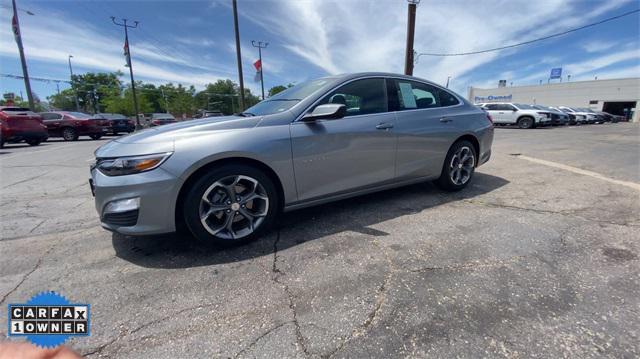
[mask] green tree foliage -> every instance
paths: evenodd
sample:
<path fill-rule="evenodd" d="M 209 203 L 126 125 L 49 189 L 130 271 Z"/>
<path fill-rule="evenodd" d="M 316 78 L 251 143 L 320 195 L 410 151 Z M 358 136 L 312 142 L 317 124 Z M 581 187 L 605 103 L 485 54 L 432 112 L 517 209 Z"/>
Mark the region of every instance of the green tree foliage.
<path fill-rule="evenodd" d="M 270 97 L 287 89 L 294 86 L 292 83 L 290 83 L 285 86 L 283 85 L 277 85 L 269 89 L 268 93 L 268 97 Z"/>
<path fill-rule="evenodd" d="M 206 85 L 204 90 L 197 92 L 194 86 L 186 87 L 180 84 L 176 85 L 172 83 L 157 85 L 136 81 L 136 91 L 140 113 L 161 112 L 167 112 L 172 114 L 177 118 L 181 118 L 184 113 L 188 118 L 203 110 L 217 110 L 227 115 L 240 112 L 239 95 L 239 86 L 230 79 L 216 81 Z M 132 92 L 130 86 L 123 86 L 123 82 L 119 78 L 124 75 L 120 72 L 113 73 L 88 73 L 73 76 L 70 88 L 48 97 L 51 107 L 62 110 L 76 110 L 75 95 L 78 94 L 80 111 L 88 113 L 103 112 L 118 113 L 130 116 L 135 116 Z M 245 89 L 245 108 L 252 106 L 260 101 L 259 97 L 252 94 L 249 89 Z"/>
<path fill-rule="evenodd" d="M 104 99 L 102 105 L 104 110 L 100 112 L 117 113 L 129 116 L 135 116 L 133 97 L 133 93 L 129 85 L 125 90 L 122 95 L 110 96 Z M 137 95 L 138 105 L 138 109 L 140 113 L 157 112 L 149 101 L 145 95 Z M 137 88 L 143 85 L 142 82 L 135 81 Z"/>

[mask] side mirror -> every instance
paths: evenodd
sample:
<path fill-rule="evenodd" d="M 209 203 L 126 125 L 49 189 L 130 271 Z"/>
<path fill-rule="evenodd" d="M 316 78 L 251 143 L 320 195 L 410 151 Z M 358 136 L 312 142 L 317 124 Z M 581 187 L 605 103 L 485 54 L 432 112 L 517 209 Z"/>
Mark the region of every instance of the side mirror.
<path fill-rule="evenodd" d="M 519 111 L 515 108 L 512 108 L 513 113 L 514 112 L 515 112 Z"/>
<path fill-rule="evenodd" d="M 346 106 L 343 104 L 325 104 L 317 106 L 312 112 L 302 117 L 302 121 L 308 122 L 323 119 L 339 119 L 344 117 L 346 113 Z"/>

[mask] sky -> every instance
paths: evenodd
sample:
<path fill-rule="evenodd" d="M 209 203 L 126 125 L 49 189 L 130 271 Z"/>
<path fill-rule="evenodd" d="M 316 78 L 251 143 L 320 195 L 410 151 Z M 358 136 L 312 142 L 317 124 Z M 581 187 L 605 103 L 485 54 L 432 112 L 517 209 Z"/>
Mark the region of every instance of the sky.
<path fill-rule="evenodd" d="M 123 71 L 122 81 L 129 82 L 128 73 L 123 55 L 124 29 L 112 23 L 110 16 L 140 21 L 129 33 L 135 79 L 158 84 L 173 82 L 202 89 L 205 84 L 228 78 L 238 82 L 231 0 L 187 1 L 93 1 L 17 0 L 23 40 L 30 77 L 69 80 L 68 55 L 72 55 L 73 73 Z M 255 70 L 252 64 L 258 57 L 257 49 L 251 46 L 251 39 L 270 43 L 263 53 L 265 89 L 281 84 L 297 83 L 331 74 L 368 71 L 403 73 L 408 3 L 404 0 L 266 0 L 260 1 L 238 0 L 240 34 L 245 85 L 255 94 L 260 94 L 260 84 L 254 80 Z M 444 85 L 450 76 L 450 88 L 466 97 L 469 87 L 493 88 L 501 78 L 516 86 L 546 82 L 551 68 L 563 67 L 563 75 L 571 75 L 571 81 L 632 77 L 640 77 L 640 14 L 636 13 L 615 21 L 528 46 L 484 54 L 454 57 L 419 56 L 413 75 Z M 452 0 L 446 1 L 423 0 L 418 4 L 414 47 L 417 52 L 466 52 L 507 45 L 559 32 L 640 8 L 639 0 L 549 0 L 527 1 Z M 0 74 L 22 75 L 18 51 L 11 30 L 11 1 L 0 0 Z M 33 92 L 42 100 L 57 91 L 55 83 L 32 81 Z M 19 93 L 24 90 L 24 81 L 0 76 L 0 91 Z M 68 84 L 60 83 L 60 89 L 68 88 Z"/>

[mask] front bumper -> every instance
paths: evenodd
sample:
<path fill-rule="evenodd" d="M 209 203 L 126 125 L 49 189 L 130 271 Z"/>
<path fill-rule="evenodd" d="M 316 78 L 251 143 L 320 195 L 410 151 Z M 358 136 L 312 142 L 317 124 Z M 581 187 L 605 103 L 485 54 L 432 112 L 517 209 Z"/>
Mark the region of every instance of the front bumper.
<path fill-rule="evenodd" d="M 95 168 L 91 169 L 91 178 L 92 190 L 95 195 L 95 206 L 101 221 L 102 227 L 108 230 L 127 235 L 145 235 L 175 232 L 175 205 L 178 192 L 182 185 L 183 180 L 162 169 L 162 166 L 153 170 L 137 174 L 121 176 L 106 176 Z M 120 212 L 105 211 L 109 203 L 134 198 L 139 198 L 138 209 L 127 208 Z"/>

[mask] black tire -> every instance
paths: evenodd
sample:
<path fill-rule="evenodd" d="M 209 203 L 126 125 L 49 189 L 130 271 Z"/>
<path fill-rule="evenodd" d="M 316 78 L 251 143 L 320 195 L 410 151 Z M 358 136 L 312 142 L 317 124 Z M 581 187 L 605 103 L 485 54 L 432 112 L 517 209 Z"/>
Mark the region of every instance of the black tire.
<path fill-rule="evenodd" d="M 193 183 L 185 198 L 182 208 L 182 213 L 186 226 L 198 241 L 206 245 L 227 247 L 241 245 L 257 238 L 268 231 L 273 224 L 280 208 L 279 203 L 278 193 L 272 180 L 260 170 L 246 165 L 223 165 L 223 166 L 207 173 Z M 266 210 L 266 214 L 256 228 L 251 232 L 238 238 L 234 236 L 228 238 L 228 231 L 224 230 L 227 234 L 227 239 L 222 234 L 218 235 L 213 234 L 206 229 L 200 218 L 202 199 L 206 191 L 217 182 L 233 176 L 247 176 L 258 181 L 262 187 L 268 200 L 268 206 Z M 217 216 L 231 216 L 231 222 L 240 224 L 247 219 L 232 210 L 231 215 L 223 213 L 226 211 L 220 211 L 213 215 L 217 220 Z M 234 201 L 234 206 L 241 201 Z M 245 210 L 249 208 L 248 204 Z"/>
<path fill-rule="evenodd" d="M 113 132 L 113 136 L 118 136 L 118 132 Z"/>
<path fill-rule="evenodd" d="M 440 176 L 434 183 L 440 188 L 447 191 L 458 191 L 464 188 L 472 181 L 478 159 L 477 158 L 477 154 L 474 145 L 470 142 L 466 140 L 460 140 L 453 144 L 446 155 Z M 473 163 L 471 167 L 468 179 L 462 183 L 455 183 L 449 171 L 455 167 L 453 162 L 454 156 L 463 148 L 467 148 L 473 156 Z"/>
<path fill-rule="evenodd" d="M 102 134 L 94 134 L 90 135 L 90 139 L 91 138 L 94 140 L 99 140 L 102 136 Z"/>
<path fill-rule="evenodd" d="M 535 122 L 533 118 L 528 116 L 524 116 L 520 118 L 519 118 L 517 122 L 518 127 L 522 129 L 530 129 L 535 127 Z"/>
<path fill-rule="evenodd" d="M 62 136 L 65 141 L 77 141 L 79 136 L 76 130 L 70 127 L 65 127 L 62 131 Z"/>
<path fill-rule="evenodd" d="M 43 141 L 39 139 L 30 139 L 25 141 L 31 146 L 38 146 Z"/>

